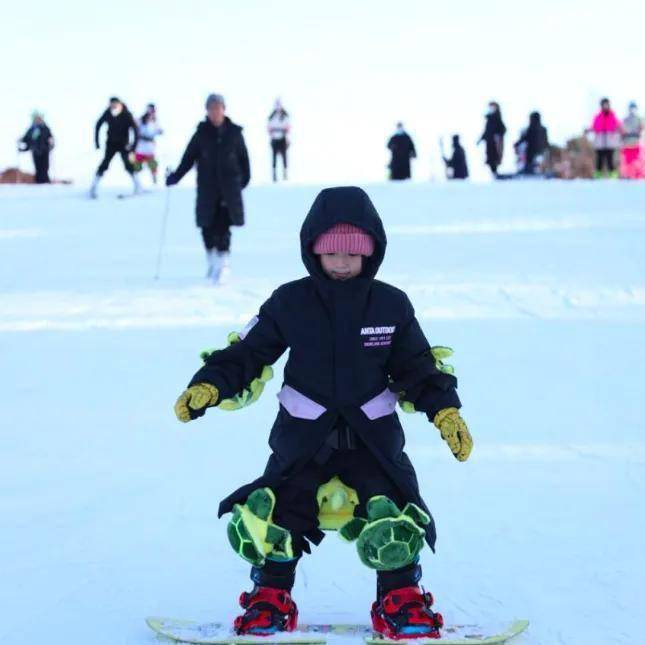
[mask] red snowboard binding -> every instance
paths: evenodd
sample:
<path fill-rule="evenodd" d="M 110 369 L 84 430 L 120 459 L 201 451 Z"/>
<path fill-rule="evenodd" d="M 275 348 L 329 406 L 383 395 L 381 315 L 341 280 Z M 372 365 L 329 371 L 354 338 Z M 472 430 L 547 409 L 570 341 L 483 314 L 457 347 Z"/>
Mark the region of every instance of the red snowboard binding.
<path fill-rule="evenodd" d="M 440 613 L 436 613 L 431 610 L 433 602 L 432 594 L 422 591 L 418 586 L 409 586 L 390 591 L 374 603 L 371 610 L 372 624 L 374 631 L 386 638 L 396 640 L 418 638 L 441 638 L 440 630 L 443 626 L 443 618 Z"/>
<path fill-rule="evenodd" d="M 256 586 L 251 593 L 243 592 L 239 600 L 241 606 L 246 612 L 242 615 L 237 617 L 234 622 L 234 629 L 237 635 L 246 634 L 261 636 L 269 636 L 277 632 L 288 631 L 293 631 L 297 628 L 298 609 L 289 592 L 285 590 L 270 587 Z"/>

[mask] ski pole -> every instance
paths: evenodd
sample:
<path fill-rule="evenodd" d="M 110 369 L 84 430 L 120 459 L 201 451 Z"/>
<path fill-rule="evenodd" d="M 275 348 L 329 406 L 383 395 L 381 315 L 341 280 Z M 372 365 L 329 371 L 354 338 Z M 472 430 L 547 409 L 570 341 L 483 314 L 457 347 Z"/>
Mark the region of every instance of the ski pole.
<path fill-rule="evenodd" d="M 163 214 L 161 232 L 159 244 L 155 275 L 153 279 L 157 280 L 159 279 L 161 266 L 163 249 L 165 242 L 167 223 L 170 207 L 170 187 L 166 187 L 166 192 L 165 205 Z"/>
<path fill-rule="evenodd" d="M 16 149 L 16 168 L 15 172 L 16 178 L 16 184 L 20 184 L 21 183 L 20 176 L 20 154 L 21 150 L 19 146 L 19 144 Z"/>

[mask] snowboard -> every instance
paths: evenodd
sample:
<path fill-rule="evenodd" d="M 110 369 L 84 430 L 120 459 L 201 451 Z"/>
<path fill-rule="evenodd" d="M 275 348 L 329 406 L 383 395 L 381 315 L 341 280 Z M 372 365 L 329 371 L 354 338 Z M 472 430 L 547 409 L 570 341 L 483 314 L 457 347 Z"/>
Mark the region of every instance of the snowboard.
<path fill-rule="evenodd" d="M 235 645 L 247 643 L 264 643 L 268 645 L 280 643 L 288 643 L 304 645 L 321 645 L 327 643 L 327 636 L 333 642 L 339 643 L 351 638 L 358 639 L 367 645 L 382 645 L 388 643 L 407 643 L 419 645 L 502 645 L 525 630 L 529 624 L 527 620 L 517 620 L 499 630 L 470 625 L 449 625 L 443 628 L 441 639 L 413 639 L 391 640 L 375 635 L 370 625 L 361 624 L 320 624 L 300 625 L 297 631 L 288 633 L 282 632 L 269 636 L 235 635 L 228 625 L 215 622 L 211 623 L 151 617 L 146 619 L 148 626 L 158 634 L 172 641 L 200 645 Z"/>

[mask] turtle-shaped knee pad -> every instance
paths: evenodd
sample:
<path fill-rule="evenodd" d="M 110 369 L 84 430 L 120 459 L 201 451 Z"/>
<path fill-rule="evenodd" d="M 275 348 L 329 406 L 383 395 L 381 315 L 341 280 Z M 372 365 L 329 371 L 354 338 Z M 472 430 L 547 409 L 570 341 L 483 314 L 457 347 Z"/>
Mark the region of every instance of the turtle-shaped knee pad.
<path fill-rule="evenodd" d="M 425 527 L 430 521 L 430 516 L 415 504 L 408 503 L 402 512 L 395 503 L 386 496 L 371 497 L 367 504 L 367 519 L 356 517 L 343 526 L 340 530 L 341 537 L 348 541 L 355 541 L 360 559 L 367 567 L 380 571 L 388 571 L 398 569 L 414 563 L 423 547 L 425 539 Z"/>
<path fill-rule="evenodd" d="M 234 504 L 233 515 L 227 526 L 227 533 L 230 544 L 239 556 L 256 567 L 262 567 L 265 563 L 268 556 L 275 560 L 289 560 L 294 558 L 291 535 L 289 531 L 273 523 L 272 516 L 276 501 L 273 491 L 268 488 L 261 488 L 251 492 L 244 505 Z"/>

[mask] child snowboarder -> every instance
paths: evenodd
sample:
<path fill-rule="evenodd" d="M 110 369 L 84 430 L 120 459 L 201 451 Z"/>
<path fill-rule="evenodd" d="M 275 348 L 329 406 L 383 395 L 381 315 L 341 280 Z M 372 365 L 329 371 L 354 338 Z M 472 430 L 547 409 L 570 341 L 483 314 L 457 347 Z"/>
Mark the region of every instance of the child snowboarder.
<path fill-rule="evenodd" d="M 290 348 L 284 372 L 284 385 L 278 396 L 281 405 L 269 439 L 272 451 L 264 475 L 234 492 L 220 504 L 219 515 L 234 511 L 228 530 L 230 540 L 240 555 L 252 564 L 251 577 L 255 587 L 239 599 L 245 612 L 233 623 L 236 633 L 265 635 L 297 628 L 297 607 L 291 596 L 298 559 L 323 539 L 321 515 L 324 506 L 337 517 L 341 536 L 356 541 L 361 561 L 377 571 L 377 595 L 371 613 L 374 630 L 389 638 L 439 638 L 443 618 L 431 609 L 432 596 L 420 589 L 421 568 L 417 559 L 424 540 L 434 549 L 435 524 L 420 494 L 414 468 L 404 451 L 404 433 L 394 408 L 397 402 L 428 415 L 458 460 L 465 461 L 472 450 L 472 439 L 460 413 L 455 379 L 436 362 L 406 293 L 374 278 L 385 255 L 386 238 L 381 219 L 366 193 L 357 187 L 324 189 L 317 197 L 300 232 L 302 259 L 310 276 L 279 286 L 233 345 L 209 355 L 175 405 L 175 414 L 184 423 L 202 416 L 209 407 L 230 405 L 231 398 L 244 389 L 255 392 L 264 370 Z M 342 520 L 341 507 L 352 509 Z"/>

